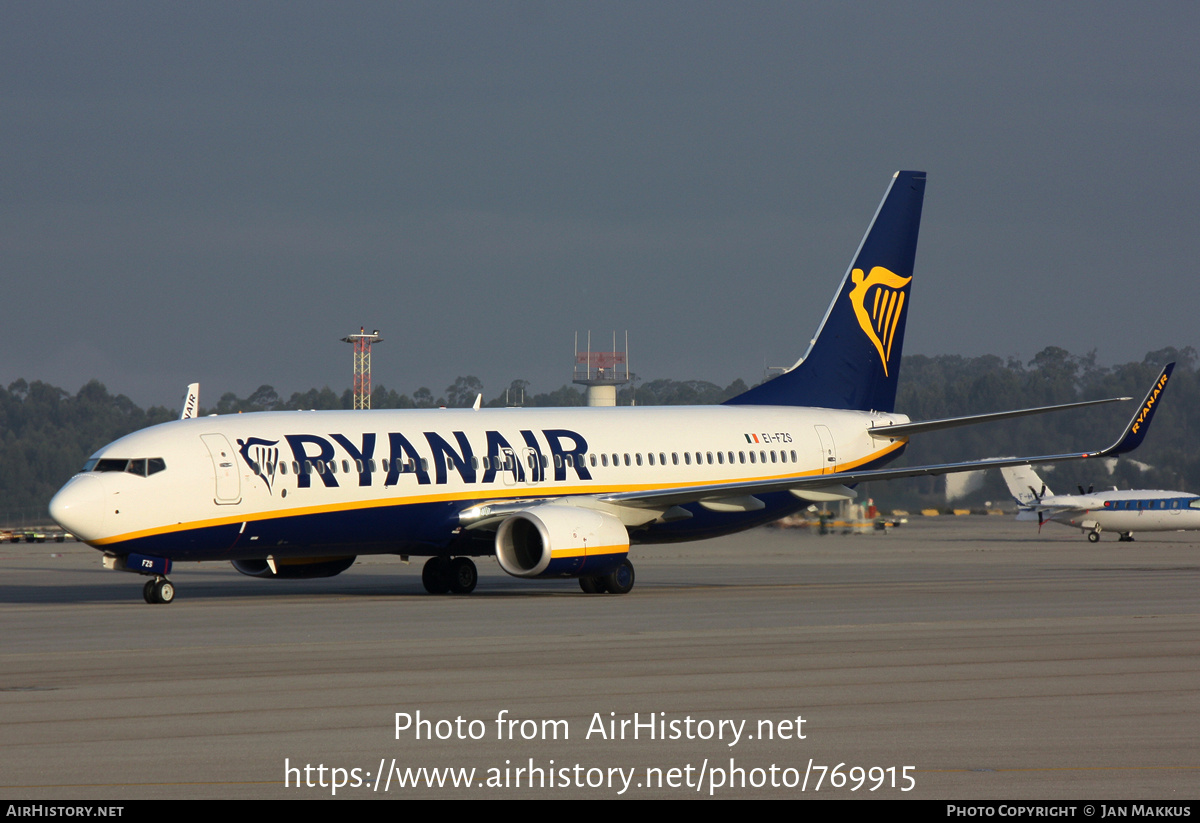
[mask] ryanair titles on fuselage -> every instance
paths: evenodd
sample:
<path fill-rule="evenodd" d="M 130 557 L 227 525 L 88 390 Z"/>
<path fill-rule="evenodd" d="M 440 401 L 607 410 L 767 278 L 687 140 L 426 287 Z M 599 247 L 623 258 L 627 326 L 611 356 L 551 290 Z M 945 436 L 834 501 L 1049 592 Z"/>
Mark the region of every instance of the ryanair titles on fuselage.
<path fill-rule="evenodd" d="M 357 486 L 372 486 L 382 474 L 384 487 L 397 484 L 401 474 L 414 474 L 419 485 L 446 485 L 451 466 L 465 484 L 494 483 L 498 475 L 508 472 L 518 482 L 544 482 L 552 470 L 554 482 L 565 482 L 571 470 L 582 481 L 593 479 L 586 465 L 587 441 L 580 433 L 567 429 L 542 429 L 541 434 L 549 449 L 549 459 L 545 459 L 534 430 L 521 429 L 517 447 L 499 431 L 487 429 L 482 454 L 486 459 L 479 460 L 466 433 L 462 431 L 451 432 L 454 443 L 436 431 L 421 432 L 429 450 L 423 454 L 406 434 L 399 432 L 378 433 L 368 432 L 356 436 L 358 442 L 342 434 L 285 434 L 280 441 L 253 437 L 237 439 L 239 452 L 249 468 L 271 488 L 277 476 L 289 471 L 281 462 L 290 451 L 291 471 L 297 474 L 297 488 L 310 488 L 315 475 L 327 488 L 340 486 L 336 467 L 330 468 L 336 459 L 338 445 L 353 462 L 353 473 L 341 475 L 344 480 L 357 475 Z M 388 458 L 376 458 L 377 447 L 385 441 L 387 445 Z M 374 461 L 378 459 L 381 465 L 376 471 Z"/>

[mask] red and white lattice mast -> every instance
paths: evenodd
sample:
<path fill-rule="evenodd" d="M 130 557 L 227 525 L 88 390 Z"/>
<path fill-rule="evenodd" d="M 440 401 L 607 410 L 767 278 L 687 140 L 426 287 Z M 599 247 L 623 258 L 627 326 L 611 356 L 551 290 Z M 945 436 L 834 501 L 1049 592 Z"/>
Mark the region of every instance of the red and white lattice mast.
<path fill-rule="evenodd" d="M 354 410 L 371 408 L 371 350 L 372 344 L 382 342 L 378 329 L 366 334 L 365 327 L 360 327 L 360 333 L 352 334 L 342 338 L 343 342 L 352 343 L 354 347 L 354 361 L 353 406 Z"/>

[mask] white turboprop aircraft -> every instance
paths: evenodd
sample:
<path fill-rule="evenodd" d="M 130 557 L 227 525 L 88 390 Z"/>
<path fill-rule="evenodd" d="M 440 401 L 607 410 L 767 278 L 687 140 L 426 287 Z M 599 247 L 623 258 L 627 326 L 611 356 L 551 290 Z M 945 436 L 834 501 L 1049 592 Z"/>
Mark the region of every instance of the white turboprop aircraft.
<path fill-rule="evenodd" d="M 1102 531 L 1118 532 L 1120 542 L 1133 542 L 1133 532 L 1200 530 L 1200 496 L 1183 492 L 1159 490 L 1115 490 L 1095 492 L 1091 489 L 1076 495 L 1053 495 L 1029 465 L 1001 468 L 1009 490 L 1020 506 L 1017 520 L 1037 520 L 1040 528 L 1044 522 L 1049 521 L 1081 529 L 1092 543 L 1098 542 Z"/>
<path fill-rule="evenodd" d="M 143 595 L 149 603 L 171 602 L 175 588 L 167 578 L 172 561 L 228 560 L 243 574 L 269 578 L 323 577 L 345 571 L 361 553 L 428 557 L 421 577 L 427 591 L 466 593 L 477 585 L 473 557 L 495 555 L 503 571 L 521 578 L 577 578 L 585 593 L 626 593 L 635 584 L 629 544 L 684 541 L 731 533 L 777 519 L 815 502 L 854 497 L 850 486 L 863 481 L 1104 456 L 1134 449 L 1146 432 L 1136 417 L 1116 443 L 1102 451 L 890 469 L 877 468 L 899 456 L 913 433 L 1064 408 L 1050 407 L 913 423 L 893 410 L 926 176 L 923 172 L 897 171 L 805 357 L 782 375 L 718 406 L 320 412 L 286 411 L 182 419 L 133 433 L 97 451 L 49 503 L 54 520 L 104 554 L 105 567 L 147 575 Z"/>

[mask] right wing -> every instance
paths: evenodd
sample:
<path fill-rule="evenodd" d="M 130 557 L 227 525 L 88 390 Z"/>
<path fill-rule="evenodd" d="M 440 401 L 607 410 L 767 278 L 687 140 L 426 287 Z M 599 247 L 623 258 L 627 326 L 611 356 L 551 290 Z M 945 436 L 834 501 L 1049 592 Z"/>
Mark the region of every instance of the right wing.
<path fill-rule="evenodd" d="M 754 495 L 789 490 L 798 497 L 817 500 L 854 497 L 849 485 L 869 481 L 924 476 L 1106 457 L 1126 453 L 1138 447 L 1144 438 L 1175 364 L 1171 362 L 1163 369 L 1119 438 L 1107 448 L 1095 451 L 1025 457 L 998 458 L 890 469 L 869 469 L 768 480 L 704 485 L 656 490 L 644 490 L 596 495 L 605 504 L 638 508 L 661 509 L 692 502 L 721 504 L 724 500 L 731 506 L 745 510 L 756 508 Z"/>

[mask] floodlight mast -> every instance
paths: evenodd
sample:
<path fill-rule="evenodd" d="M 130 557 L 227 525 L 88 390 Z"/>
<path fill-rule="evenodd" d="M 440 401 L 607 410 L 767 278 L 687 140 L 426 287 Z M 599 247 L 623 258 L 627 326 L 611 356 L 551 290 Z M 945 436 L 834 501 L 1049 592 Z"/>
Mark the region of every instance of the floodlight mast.
<path fill-rule="evenodd" d="M 343 337 L 341 341 L 354 344 L 353 406 L 354 410 L 371 408 L 371 395 L 372 391 L 371 376 L 371 344 L 383 342 L 378 329 L 370 333 L 365 333 L 365 326 L 360 328 L 360 332 Z"/>

